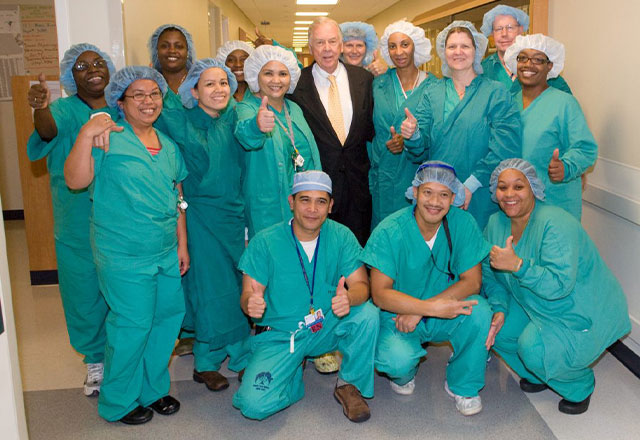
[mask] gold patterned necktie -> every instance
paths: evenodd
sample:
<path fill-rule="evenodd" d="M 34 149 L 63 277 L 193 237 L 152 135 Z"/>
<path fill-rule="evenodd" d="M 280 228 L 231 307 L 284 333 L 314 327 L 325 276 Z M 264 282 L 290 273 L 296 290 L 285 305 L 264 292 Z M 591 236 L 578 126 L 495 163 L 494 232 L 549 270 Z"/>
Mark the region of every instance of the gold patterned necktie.
<path fill-rule="evenodd" d="M 346 135 L 343 116 L 342 109 L 336 78 L 334 75 L 328 75 L 328 77 L 330 84 L 328 99 L 328 116 L 334 130 L 342 145 L 343 145 L 346 139 Z"/>

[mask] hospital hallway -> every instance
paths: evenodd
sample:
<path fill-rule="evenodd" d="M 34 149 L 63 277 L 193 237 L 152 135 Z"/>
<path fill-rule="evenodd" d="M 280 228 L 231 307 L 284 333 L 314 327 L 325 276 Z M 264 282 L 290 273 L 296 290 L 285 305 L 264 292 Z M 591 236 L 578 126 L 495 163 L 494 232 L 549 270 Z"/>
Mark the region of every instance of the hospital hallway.
<path fill-rule="evenodd" d="M 447 346 L 429 347 L 429 354 L 419 369 L 416 382 L 416 392 L 410 396 L 401 396 L 391 392 L 387 379 L 375 376 L 375 398 L 368 401 L 372 415 L 370 420 L 361 424 L 353 424 L 343 417 L 341 408 L 332 396 L 336 375 L 322 376 L 310 365 L 305 371 L 306 396 L 303 400 L 262 422 L 245 419 L 231 404 L 231 398 L 238 386 L 236 375 L 223 368 L 221 372 L 230 378 L 230 389 L 214 394 L 191 379 L 193 356 L 173 357 L 170 369 L 172 380 L 171 392 L 182 404 L 180 412 L 168 417 L 156 415 L 150 423 L 138 427 L 106 422 L 97 415 L 97 399 L 84 397 L 81 384 L 86 371 L 80 357 L 69 345 L 59 293 L 57 286 L 30 286 L 24 220 L 5 221 L 7 250 L 28 430 L 31 439 L 175 439 L 291 439 L 295 438 L 394 439 L 430 438 L 435 439 L 487 438 L 532 439 L 637 439 L 640 432 L 640 381 L 607 351 L 594 367 L 597 383 L 588 412 L 577 416 L 564 415 L 557 411 L 558 396 L 550 391 L 526 395 L 519 389 L 517 381 L 501 361 L 493 355 L 487 367 L 486 385 L 481 394 L 484 410 L 473 418 L 460 415 L 443 388 L 445 367 L 450 351 Z"/>

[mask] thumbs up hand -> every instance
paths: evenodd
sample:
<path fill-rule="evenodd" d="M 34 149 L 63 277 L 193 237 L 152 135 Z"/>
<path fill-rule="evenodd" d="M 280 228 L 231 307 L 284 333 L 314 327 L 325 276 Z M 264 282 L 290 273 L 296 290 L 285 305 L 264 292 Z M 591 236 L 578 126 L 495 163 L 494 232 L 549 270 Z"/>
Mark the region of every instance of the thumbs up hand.
<path fill-rule="evenodd" d="M 255 28 L 256 38 L 253 42 L 255 48 L 256 48 L 262 45 L 273 45 L 273 40 L 267 37 L 263 34 L 262 34 L 259 29 L 257 25 Z"/>
<path fill-rule="evenodd" d="M 275 116 L 273 112 L 268 109 L 268 99 L 265 95 L 263 98 L 256 117 L 258 128 L 264 133 L 269 133 L 274 129 L 275 125 Z"/>
<path fill-rule="evenodd" d="M 44 73 L 40 73 L 38 79 L 40 84 L 35 84 L 31 86 L 28 92 L 28 101 L 30 106 L 34 109 L 43 109 L 47 108 L 49 103 L 50 97 L 50 91 L 47 85 Z"/>
<path fill-rule="evenodd" d="M 563 182 L 565 175 L 564 163 L 559 159 L 559 149 L 556 148 L 554 151 L 548 167 L 548 174 L 551 181 L 556 182 Z"/>
<path fill-rule="evenodd" d="M 401 134 L 404 139 L 409 139 L 413 136 L 415 132 L 418 127 L 417 120 L 409 110 L 408 108 L 405 108 L 405 113 L 406 117 L 401 125 Z"/>
<path fill-rule="evenodd" d="M 376 77 L 383 74 L 388 70 L 388 66 L 384 60 L 380 56 L 379 51 L 377 48 L 373 53 L 373 59 L 370 64 L 366 66 L 367 71 L 368 70 Z"/>
<path fill-rule="evenodd" d="M 517 256 L 513 248 L 513 236 L 509 236 L 506 241 L 505 247 L 501 248 L 494 245 L 490 252 L 490 263 L 493 268 L 499 270 L 511 272 L 515 272 L 519 270 L 522 265 L 522 259 Z"/>
<path fill-rule="evenodd" d="M 390 130 L 391 138 L 386 142 L 386 146 L 389 151 L 394 154 L 398 154 L 401 153 L 404 147 L 404 139 L 400 133 L 399 135 L 391 125 Z"/>
<path fill-rule="evenodd" d="M 332 310 L 334 314 L 338 317 L 342 317 L 348 314 L 350 310 L 350 303 L 348 295 L 348 291 L 345 287 L 345 278 L 346 277 L 342 276 L 339 281 L 336 291 L 336 295 L 332 299 Z"/>
<path fill-rule="evenodd" d="M 266 303 L 264 297 L 265 286 L 261 285 L 256 281 L 252 279 L 251 282 L 252 292 L 247 301 L 247 310 L 249 317 L 258 319 L 262 317 L 266 307 Z"/>

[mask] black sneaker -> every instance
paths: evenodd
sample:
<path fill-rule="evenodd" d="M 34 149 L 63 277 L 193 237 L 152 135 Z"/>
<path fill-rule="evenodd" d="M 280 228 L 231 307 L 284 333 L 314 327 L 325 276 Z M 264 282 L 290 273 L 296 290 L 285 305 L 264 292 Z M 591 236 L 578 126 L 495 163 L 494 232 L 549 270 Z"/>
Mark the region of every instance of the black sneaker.
<path fill-rule="evenodd" d="M 520 386 L 521 390 L 527 393 L 537 393 L 545 390 L 549 388 L 547 385 L 543 383 L 539 384 L 537 383 L 533 383 L 527 380 L 528 379 L 521 378 L 520 381 Z"/>
<path fill-rule="evenodd" d="M 567 414 L 574 415 L 581 414 L 587 411 L 589 406 L 591 394 L 587 398 L 582 401 L 578 402 L 573 402 L 563 399 L 559 402 L 558 408 L 560 412 Z"/>
<path fill-rule="evenodd" d="M 126 415 L 119 420 L 121 422 L 125 424 L 132 425 L 138 425 L 146 423 L 153 418 L 153 411 L 149 408 L 138 406 Z"/>

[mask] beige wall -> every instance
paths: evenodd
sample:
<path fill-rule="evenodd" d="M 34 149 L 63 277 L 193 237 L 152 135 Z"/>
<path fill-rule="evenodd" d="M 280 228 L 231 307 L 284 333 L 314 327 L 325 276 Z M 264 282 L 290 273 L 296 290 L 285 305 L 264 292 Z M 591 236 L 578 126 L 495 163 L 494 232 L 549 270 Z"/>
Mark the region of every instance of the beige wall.
<path fill-rule="evenodd" d="M 229 40 L 235 40 L 239 38 L 239 34 L 238 31 L 240 27 L 249 34 L 254 35 L 255 33 L 255 27 L 257 23 L 255 24 L 240 10 L 232 0 L 211 0 L 210 3 L 213 4 L 221 9 L 221 14 L 228 18 L 229 24 Z"/>
<path fill-rule="evenodd" d="M 452 0 L 400 0 L 400 1 L 376 15 L 365 20 L 374 26 L 379 36 L 381 36 L 386 26 L 393 22 L 406 18 L 408 21 L 412 21 L 416 16 L 448 3 Z"/>

